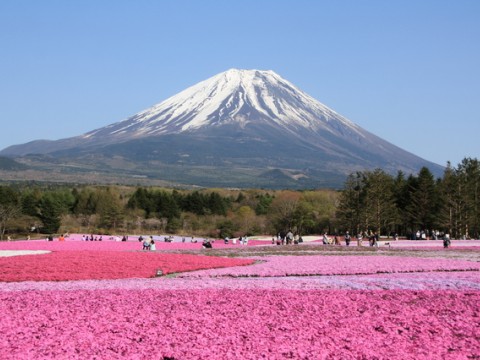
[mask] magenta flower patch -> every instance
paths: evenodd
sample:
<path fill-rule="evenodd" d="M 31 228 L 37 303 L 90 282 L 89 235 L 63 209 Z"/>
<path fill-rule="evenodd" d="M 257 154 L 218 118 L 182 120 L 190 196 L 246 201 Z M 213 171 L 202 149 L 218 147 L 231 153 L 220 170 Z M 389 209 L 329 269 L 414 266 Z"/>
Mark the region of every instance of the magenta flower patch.
<path fill-rule="evenodd" d="M 129 251 L 142 250 L 142 243 L 135 240 L 130 240 L 125 242 L 108 240 L 98 241 L 89 241 L 73 240 L 69 238 L 64 241 L 48 241 L 40 240 L 22 241 L 0 242 L 0 250 L 38 250 L 61 251 Z M 184 243 L 180 241 L 173 242 L 155 241 L 156 250 L 198 250 L 202 249 L 202 239 L 198 238 L 196 243 L 192 243 L 188 241 Z M 223 241 L 218 240 L 213 243 L 213 249 L 237 249 L 247 246 L 232 243 L 224 244 Z M 265 242 L 255 241 L 248 242 L 248 247 L 259 245 L 265 245 Z"/>
<path fill-rule="evenodd" d="M 480 291 L 423 291 L 259 290 L 150 290 L 138 291 L 116 290 L 36 291 L 0 293 L 0 311 L 2 318 L 0 325 L 0 359 L 165 359 L 374 359 L 475 359 L 480 352 L 478 313 Z"/>

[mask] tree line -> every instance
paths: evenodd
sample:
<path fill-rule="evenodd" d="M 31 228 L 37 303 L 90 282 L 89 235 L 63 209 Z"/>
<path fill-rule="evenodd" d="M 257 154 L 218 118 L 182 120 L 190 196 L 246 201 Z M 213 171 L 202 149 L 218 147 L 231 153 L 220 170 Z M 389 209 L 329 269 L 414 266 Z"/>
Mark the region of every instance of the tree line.
<path fill-rule="evenodd" d="M 91 186 L 12 184 L 0 186 L 0 238 L 4 239 L 5 235 L 20 237 L 71 232 L 105 234 L 124 234 L 170 233 L 221 237 L 257 234 L 275 234 L 282 230 L 290 229 L 303 235 L 310 234 L 376 231 L 383 235 L 396 234 L 407 236 L 419 230 L 448 232 L 454 237 L 478 238 L 480 229 L 479 219 L 480 203 L 480 166 L 477 159 L 466 158 L 455 168 L 448 163 L 442 178 L 436 179 L 427 168 L 422 168 L 418 174 L 406 176 L 402 171 L 393 177 L 380 169 L 353 173 L 346 180 L 342 190 L 306 190 L 302 191 L 250 189 L 242 190 L 214 189 L 188 190 L 119 186 Z"/>
<path fill-rule="evenodd" d="M 346 181 L 340 199 L 337 211 L 338 223 L 344 231 L 350 231 L 354 233 L 369 231 L 376 231 L 386 235 L 395 233 L 411 237 L 418 231 L 423 231 L 430 235 L 434 232 L 447 233 L 456 238 L 479 238 L 480 224 L 480 165 L 477 159 L 466 158 L 455 168 L 448 162 L 442 178 L 435 179 L 427 167 L 422 168 L 417 175 L 411 175 L 407 177 L 401 171 L 394 177 L 379 169 L 372 171 L 358 172 L 349 176 Z"/>

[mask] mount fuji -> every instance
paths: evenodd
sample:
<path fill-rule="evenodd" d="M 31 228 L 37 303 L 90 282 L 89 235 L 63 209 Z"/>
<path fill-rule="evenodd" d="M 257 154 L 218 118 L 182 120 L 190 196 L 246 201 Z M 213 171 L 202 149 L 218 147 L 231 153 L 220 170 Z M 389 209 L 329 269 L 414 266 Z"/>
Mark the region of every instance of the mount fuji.
<path fill-rule="evenodd" d="M 132 178 L 144 177 L 161 179 L 176 183 L 213 186 L 258 187 L 273 188 L 340 187 L 347 175 L 355 171 L 381 168 L 392 175 L 400 171 L 415 174 L 424 165 L 439 176 L 444 169 L 440 166 L 422 159 L 370 133 L 308 95 L 272 71 L 246 70 L 231 69 L 192 86 L 160 103 L 121 121 L 75 137 L 53 141 L 39 140 L 24 144 L 11 146 L 1 151 L 0 155 L 14 158 L 19 162 L 36 166 L 52 164 L 72 170 L 114 173 Z"/>

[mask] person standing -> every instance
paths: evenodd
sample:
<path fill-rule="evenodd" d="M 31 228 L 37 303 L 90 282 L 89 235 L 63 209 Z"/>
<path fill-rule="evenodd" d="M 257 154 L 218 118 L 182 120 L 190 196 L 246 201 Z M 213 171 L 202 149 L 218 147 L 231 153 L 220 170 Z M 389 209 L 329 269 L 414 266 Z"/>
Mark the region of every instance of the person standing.
<path fill-rule="evenodd" d="M 142 250 L 150 250 L 150 245 L 149 241 L 145 238 L 143 241 L 143 242 L 142 246 L 143 244 Z"/>
<path fill-rule="evenodd" d="M 337 233 L 336 234 L 335 232 L 334 237 L 333 243 L 336 245 L 342 246 L 341 245 L 340 239 L 339 237 Z"/>
<path fill-rule="evenodd" d="M 351 237 L 348 231 L 347 231 L 344 237 L 346 245 L 347 246 L 349 246 L 350 245 Z"/>
<path fill-rule="evenodd" d="M 286 236 L 286 243 L 288 244 L 292 244 L 293 242 L 293 232 L 289 229 Z"/>
<path fill-rule="evenodd" d="M 448 233 L 445 233 L 443 241 L 444 248 L 448 248 L 449 247 L 451 243 L 450 236 Z"/>
<path fill-rule="evenodd" d="M 323 235 L 322 243 L 325 245 L 329 245 L 330 243 L 330 241 L 328 237 L 326 231 Z"/>
<path fill-rule="evenodd" d="M 363 233 L 359 232 L 356 237 L 357 239 L 357 246 L 362 246 L 363 238 L 362 234 Z"/>

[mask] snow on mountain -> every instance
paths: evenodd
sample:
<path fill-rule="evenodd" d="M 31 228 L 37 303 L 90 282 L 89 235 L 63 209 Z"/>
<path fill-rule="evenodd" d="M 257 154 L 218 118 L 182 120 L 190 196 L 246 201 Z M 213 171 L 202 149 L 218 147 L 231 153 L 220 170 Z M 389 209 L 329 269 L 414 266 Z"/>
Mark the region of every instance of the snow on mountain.
<path fill-rule="evenodd" d="M 263 122 L 297 134 L 300 129 L 316 132 L 321 130 L 332 132 L 339 128 L 348 129 L 359 136 L 363 136 L 362 129 L 305 93 L 272 71 L 246 70 L 230 69 L 188 88 L 158 104 L 123 121 L 95 130 L 82 136 L 86 139 L 111 136 L 117 139 L 142 137 L 195 131 L 201 128 L 219 126 L 229 124 L 244 127 L 253 122 Z"/>
<path fill-rule="evenodd" d="M 400 170 L 406 173 L 415 173 L 424 165 L 437 174 L 441 174 L 442 168 L 396 146 L 363 129 L 305 93 L 272 71 L 231 69 L 194 85 L 156 105 L 121 121 L 76 137 L 51 141 L 39 140 L 9 147 L 0 151 L 0 156 L 23 157 L 27 163 L 33 162 L 49 169 L 58 167 L 60 163 L 69 170 L 128 173 L 177 182 L 206 186 L 281 187 L 296 188 L 322 186 L 340 186 L 346 175 L 356 171 L 380 168 L 393 175 Z"/>

